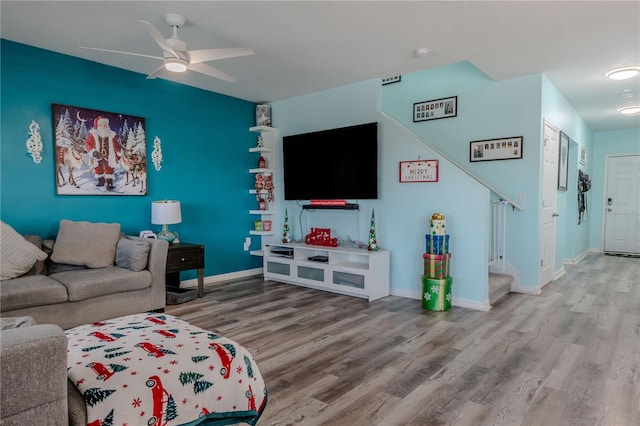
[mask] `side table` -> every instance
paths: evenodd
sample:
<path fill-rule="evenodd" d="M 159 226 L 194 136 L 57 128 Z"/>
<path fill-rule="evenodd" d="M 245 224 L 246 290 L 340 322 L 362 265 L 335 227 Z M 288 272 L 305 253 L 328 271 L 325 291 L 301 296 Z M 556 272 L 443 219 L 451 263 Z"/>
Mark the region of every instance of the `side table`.
<path fill-rule="evenodd" d="M 166 283 L 167 287 L 172 287 L 177 288 L 180 284 L 180 271 L 186 270 L 197 269 L 198 289 L 198 297 L 204 297 L 204 245 L 185 243 L 176 243 L 169 245 L 166 268 Z"/>

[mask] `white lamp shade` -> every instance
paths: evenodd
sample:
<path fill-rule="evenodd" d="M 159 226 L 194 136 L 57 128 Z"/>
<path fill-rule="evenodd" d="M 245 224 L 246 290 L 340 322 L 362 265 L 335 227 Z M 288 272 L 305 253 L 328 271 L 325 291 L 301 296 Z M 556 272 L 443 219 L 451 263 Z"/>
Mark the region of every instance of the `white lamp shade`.
<path fill-rule="evenodd" d="M 152 202 L 151 221 L 152 224 L 156 224 L 165 225 L 181 223 L 182 219 L 181 214 L 180 202 L 173 200 L 165 200 L 161 201 L 156 201 Z"/>

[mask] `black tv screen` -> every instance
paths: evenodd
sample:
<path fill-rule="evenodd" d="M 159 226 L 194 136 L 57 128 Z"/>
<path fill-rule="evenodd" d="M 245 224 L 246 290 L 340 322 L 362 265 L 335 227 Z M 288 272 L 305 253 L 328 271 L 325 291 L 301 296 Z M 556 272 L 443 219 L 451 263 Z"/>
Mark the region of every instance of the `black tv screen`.
<path fill-rule="evenodd" d="M 285 200 L 339 200 L 378 199 L 378 149 L 377 122 L 283 137 L 283 162 L 284 194 Z"/>

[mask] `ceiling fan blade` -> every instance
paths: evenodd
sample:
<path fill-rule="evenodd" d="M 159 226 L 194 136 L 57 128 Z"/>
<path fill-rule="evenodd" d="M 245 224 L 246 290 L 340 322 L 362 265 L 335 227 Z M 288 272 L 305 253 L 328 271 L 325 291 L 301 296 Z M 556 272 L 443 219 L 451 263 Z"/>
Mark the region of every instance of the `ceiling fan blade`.
<path fill-rule="evenodd" d="M 108 49 L 96 48 L 80 46 L 81 49 L 100 51 L 114 53 L 130 55 L 135 56 L 144 57 L 154 59 L 163 60 L 164 58 L 156 56 L 149 55 L 131 52 L 112 50 Z"/>
<path fill-rule="evenodd" d="M 138 20 L 144 27 L 147 32 L 162 49 L 164 51 L 169 53 L 175 57 L 179 57 L 174 50 L 167 42 L 158 30 L 149 22 L 142 20 Z"/>
<path fill-rule="evenodd" d="M 188 69 L 203 74 L 229 82 L 235 82 L 236 78 L 218 69 L 206 64 L 200 63 L 193 64 L 189 64 Z"/>
<path fill-rule="evenodd" d="M 162 65 L 156 69 L 145 78 L 147 79 L 154 79 L 160 75 L 164 69 L 165 68 L 164 64 Z"/>
<path fill-rule="evenodd" d="M 256 53 L 250 48 L 225 48 L 223 49 L 205 49 L 188 51 L 190 59 L 190 63 L 194 64 L 216 60 L 244 56 L 253 55 Z"/>

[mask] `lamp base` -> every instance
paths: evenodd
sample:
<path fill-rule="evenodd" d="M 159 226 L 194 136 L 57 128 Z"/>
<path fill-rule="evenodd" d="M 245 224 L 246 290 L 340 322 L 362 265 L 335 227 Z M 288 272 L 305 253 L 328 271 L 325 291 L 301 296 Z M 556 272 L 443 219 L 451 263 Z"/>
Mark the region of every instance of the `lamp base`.
<path fill-rule="evenodd" d="M 175 242 L 173 241 L 176 240 L 176 234 L 169 232 L 167 225 L 163 225 L 163 227 L 161 231 L 157 234 L 157 239 L 165 240 L 169 243 Z"/>

